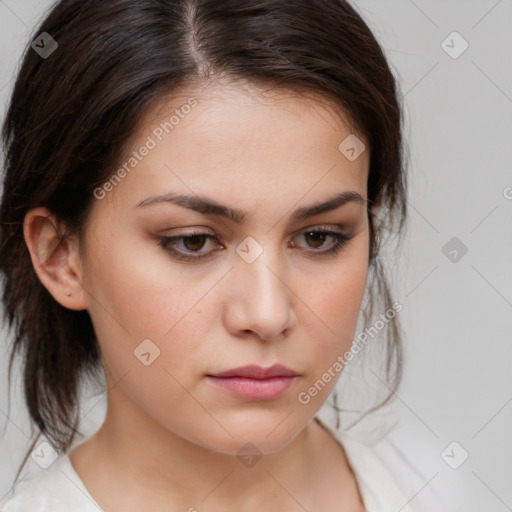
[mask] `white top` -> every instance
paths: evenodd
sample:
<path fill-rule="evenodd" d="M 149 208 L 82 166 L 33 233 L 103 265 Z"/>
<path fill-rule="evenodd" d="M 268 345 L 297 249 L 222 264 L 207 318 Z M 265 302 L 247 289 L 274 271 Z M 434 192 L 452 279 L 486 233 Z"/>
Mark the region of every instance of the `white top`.
<path fill-rule="evenodd" d="M 20 480 L 0 505 L 0 512 L 103 512 L 101 508 L 94 500 L 76 473 L 67 454 L 58 459 L 47 469 L 34 476 Z M 322 420 L 317 420 L 339 441 L 344 449 L 357 481 L 362 498 L 367 512 L 414 512 L 408 503 L 413 496 L 406 496 L 388 469 L 372 449 L 349 435 L 332 430 Z"/>

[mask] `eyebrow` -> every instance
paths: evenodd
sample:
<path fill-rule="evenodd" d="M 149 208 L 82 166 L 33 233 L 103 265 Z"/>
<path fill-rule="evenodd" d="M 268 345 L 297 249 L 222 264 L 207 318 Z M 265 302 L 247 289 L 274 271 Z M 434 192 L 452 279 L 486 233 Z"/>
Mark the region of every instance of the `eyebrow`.
<path fill-rule="evenodd" d="M 211 215 L 225 218 L 239 224 L 244 222 L 247 216 L 247 212 L 224 205 L 211 198 L 192 195 L 187 195 L 172 193 L 161 195 L 148 198 L 137 204 L 134 208 L 146 207 L 164 203 L 170 203 L 190 209 L 205 215 Z M 366 203 L 361 195 L 354 191 L 344 191 L 322 202 L 311 205 L 298 208 L 291 216 L 291 220 L 296 221 L 301 220 L 330 211 L 334 210 L 349 203 L 362 204 Z"/>

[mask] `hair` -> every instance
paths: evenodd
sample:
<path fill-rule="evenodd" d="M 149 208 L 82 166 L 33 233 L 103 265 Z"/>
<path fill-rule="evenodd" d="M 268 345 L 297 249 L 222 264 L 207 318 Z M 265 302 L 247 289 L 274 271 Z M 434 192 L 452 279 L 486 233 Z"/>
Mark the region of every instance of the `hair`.
<path fill-rule="evenodd" d="M 370 319 L 379 298 L 381 310 L 391 304 L 390 287 L 377 255 L 386 231 L 401 233 L 406 215 L 406 185 L 402 114 L 396 81 L 380 46 L 360 14 L 346 0 L 61 0 L 55 3 L 32 37 L 47 31 L 58 43 L 58 49 L 46 59 L 27 46 L 9 102 L 2 132 L 4 151 L 4 186 L 0 210 L 0 268 L 5 282 L 2 297 L 5 320 L 13 337 L 9 363 L 9 390 L 13 362 L 17 354 L 22 359 L 24 396 L 31 420 L 36 425 L 40 435 L 44 435 L 59 452 L 70 448 L 79 424 L 80 383 L 86 375 L 97 376 L 101 366 L 100 351 L 88 312 L 68 310 L 59 304 L 41 283 L 34 270 L 23 234 L 24 217 L 30 209 L 44 205 L 67 227 L 62 239 L 71 233 L 83 234 L 94 199 L 93 190 L 110 177 L 147 113 L 159 101 L 179 90 L 222 77 L 254 84 L 265 84 L 300 94 L 312 93 L 330 100 L 368 140 L 371 152 L 367 189 L 370 235 L 369 267 L 377 279 L 370 291 L 372 298 L 364 315 Z M 388 401 L 400 382 L 402 363 L 400 327 L 395 316 L 386 326 L 385 342 L 387 376 L 391 392 L 381 405 Z"/>

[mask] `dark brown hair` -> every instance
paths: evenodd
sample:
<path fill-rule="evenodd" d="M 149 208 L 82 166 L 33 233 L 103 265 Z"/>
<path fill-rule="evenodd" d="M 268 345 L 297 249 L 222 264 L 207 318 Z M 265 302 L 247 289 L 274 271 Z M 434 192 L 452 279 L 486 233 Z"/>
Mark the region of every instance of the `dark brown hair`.
<path fill-rule="evenodd" d="M 9 384 L 14 357 L 22 356 L 25 399 L 31 419 L 58 451 L 65 451 L 71 444 L 77 430 L 80 381 L 86 375 L 97 376 L 100 367 L 99 350 L 88 312 L 68 310 L 55 301 L 35 274 L 23 236 L 24 215 L 32 208 L 45 206 L 58 216 L 70 232 L 83 233 L 94 198 L 93 191 L 112 175 L 133 135 L 151 106 L 181 88 L 207 82 L 219 76 L 306 93 L 310 92 L 331 100 L 368 140 L 371 158 L 367 190 L 369 209 L 371 245 L 369 264 L 377 279 L 370 293 L 383 299 L 379 307 L 389 309 L 391 302 L 388 284 L 377 257 L 381 240 L 387 231 L 401 232 L 406 214 L 402 109 L 399 103 L 397 83 L 378 42 L 360 15 L 344 0 L 58 0 L 31 39 L 46 31 L 58 42 L 58 48 L 45 59 L 28 45 L 14 86 L 2 132 L 5 153 L 4 186 L 0 214 L 1 270 L 4 278 L 3 303 L 13 338 L 9 367 Z M 401 347 L 398 324 L 395 317 L 387 326 L 387 364 L 390 389 L 396 389 L 401 373 Z M 365 313 L 370 319 L 376 303 L 373 299 Z"/>

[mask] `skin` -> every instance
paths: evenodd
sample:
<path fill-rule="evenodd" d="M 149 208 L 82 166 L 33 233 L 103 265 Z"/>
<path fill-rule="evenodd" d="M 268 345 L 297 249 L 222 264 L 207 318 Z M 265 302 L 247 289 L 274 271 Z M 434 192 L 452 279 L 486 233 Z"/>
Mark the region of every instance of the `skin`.
<path fill-rule="evenodd" d="M 39 279 L 64 307 L 88 310 L 100 345 L 109 393 L 106 420 L 97 433 L 70 453 L 71 463 L 93 497 L 104 510 L 286 511 L 311 510 L 364 510 L 352 470 L 339 443 L 312 419 L 335 386 L 338 375 L 305 406 L 298 401 L 297 394 L 308 389 L 351 346 L 366 283 L 369 247 L 369 227 L 365 201 L 369 164 L 369 149 L 350 162 L 337 147 L 353 130 L 326 101 L 278 90 L 219 83 L 164 100 L 150 111 L 134 137 L 130 151 L 142 147 L 154 128 L 193 96 L 198 104 L 104 199 L 95 199 L 82 244 L 73 236 L 59 243 L 56 233 L 62 226 L 52 213 L 42 207 L 30 211 L 25 218 L 25 236 Z M 212 384 L 206 375 L 249 364 L 267 367 L 279 362 L 300 374 L 284 394 L 271 401 L 246 401 Z M 137 207 L 143 200 L 171 192 L 208 197 L 247 213 L 243 225 L 166 202 Z M 163 236 L 185 235 L 193 231 L 210 234 L 218 239 L 175 244 L 176 250 L 210 254 L 198 262 L 177 261 L 159 242 Z M 358 194 L 364 199 L 299 221 L 290 220 L 295 209 L 318 203 L 347 190 Z M 335 243 L 331 236 L 320 240 L 306 236 L 308 229 L 322 227 L 352 236 L 338 254 L 321 255 Z M 144 339 L 151 339 L 161 354 L 147 367 L 133 353 Z M 253 263 L 247 263 L 235 250 L 249 236 L 264 249 Z M 264 455 L 252 468 L 242 464 L 236 454 L 249 441 Z"/>

